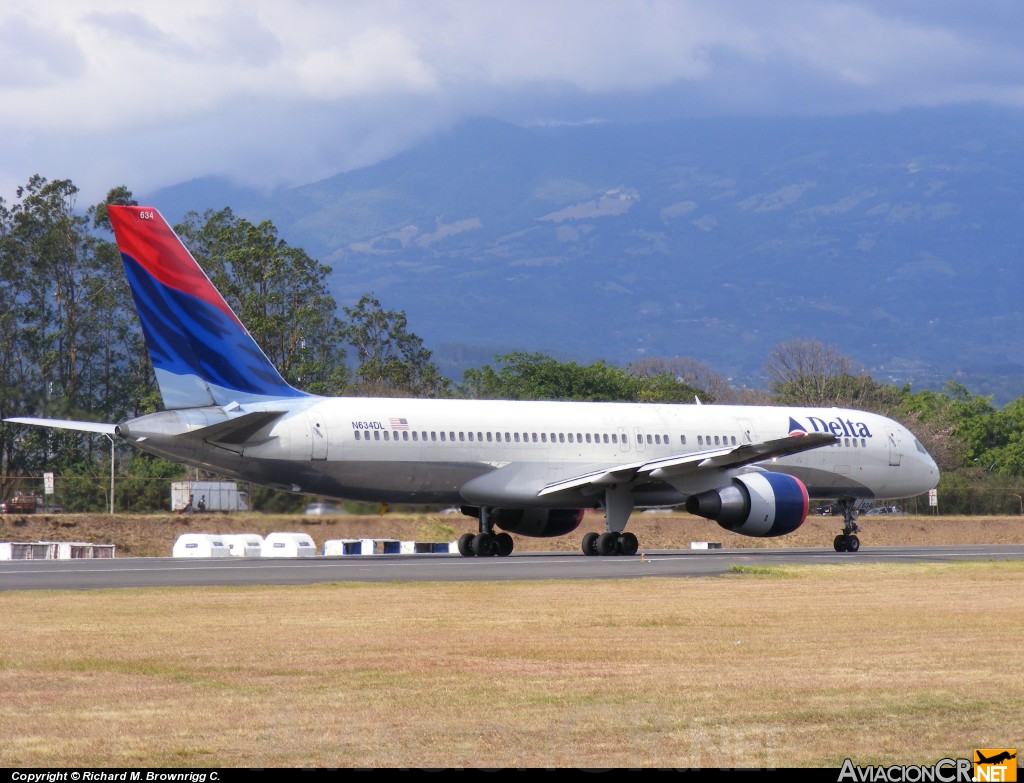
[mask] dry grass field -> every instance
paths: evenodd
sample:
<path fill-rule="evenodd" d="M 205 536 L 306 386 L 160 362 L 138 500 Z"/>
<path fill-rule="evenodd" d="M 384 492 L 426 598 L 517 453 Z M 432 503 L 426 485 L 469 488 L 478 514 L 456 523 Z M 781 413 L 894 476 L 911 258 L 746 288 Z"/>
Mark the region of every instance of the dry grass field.
<path fill-rule="evenodd" d="M 1024 677 L 1020 664 L 1024 635 L 1024 563 L 982 562 L 950 565 L 861 565 L 741 569 L 723 578 L 472 584 L 336 584 L 294 587 L 162 589 L 0 593 L 0 767 L 839 767 L 847 756 L 859 764 L 931 764 L 944 757 L 967 757 L 975 747 L 1024 747 Z M 76 540 L 113 536 L 119 553 L 167 555 L 177 533 L 207 520 L 106 520 L 105 531 L 69 516 L 0 527 L 0 541 L 19 531 L 38 541 L 63 531 Z M 1017 520 L 965 520 L 944 524 L 922 518 L 871 518 L 865 525 L 864 544 L 1019 541 Z M 372 522 L 375 536 L 447 538 L 451 517 L 394 518 L 385 517 L 301 526 L 318 541 L 358 534 Z M 684 538 L 746 543 L 698 520 L 636 514 L 630 527 L 653 548 L 682 547 Z M 829 546 L 837 522 L 818 518 L 809 521 L 787 545 Z"/>

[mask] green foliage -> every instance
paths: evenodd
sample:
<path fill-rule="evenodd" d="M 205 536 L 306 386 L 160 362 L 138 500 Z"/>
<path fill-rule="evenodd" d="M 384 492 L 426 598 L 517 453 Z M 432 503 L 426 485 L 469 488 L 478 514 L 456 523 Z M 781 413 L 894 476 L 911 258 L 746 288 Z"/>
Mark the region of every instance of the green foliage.
<path fill-rule="evenodd" d="M 181 465 L 162 458 L 131 450 L 120 457 L 118 473 L 121 474 L 115 482 L 115 509 L 121 511 L 165 511 L 170 511 L 170 486 L 173 481 L 182 479 L 184 471 Z"/>
<path fill-rule="evenodd" d="M 543 354 L 518 352 L 496 357 L 501 364 L 497 370 L 489 365 L 465 371 L 462 389 L 464 396 L 481 399 L 604 401 L 639 402 L 693 402 L 699 392 L 688 385 L 664 373 L 645 377 L 634 375 L 621 368 L 610 366 L 601 361 L 588 365 L 579 365 L 574 362 L 563 363 Z"/>
<path fill-rule="evenodd" d="M 376 297 L 368 294 L 361 297 L 356 306 L 343 308 L 349 322 L 344 331 L 345 338 L 355 349 L 359 364 L 356 372 L 361 388 L 357 387 L 358 392 L 383 396 L 413 396 L 444 397 L 450 393 L 450 385 L 431 361 L 431 352 L 424 347 L 421 339 L 408 331 L 405 313 L 398 311 L 385 311 Z"/>
<path fill-rule="evenodd" d="M 310 499 L 306 496 L 253 485 L 249 489 L 249 501 L 251 510 L 267 513 L 280 513 L 285 514 L 300 513 L 305 507 Z"/>

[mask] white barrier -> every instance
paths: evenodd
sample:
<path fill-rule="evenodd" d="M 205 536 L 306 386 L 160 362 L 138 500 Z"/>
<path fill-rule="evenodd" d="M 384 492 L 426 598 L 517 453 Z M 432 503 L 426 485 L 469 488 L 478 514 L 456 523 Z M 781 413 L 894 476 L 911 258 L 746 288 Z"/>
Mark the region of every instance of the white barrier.
<path fill-rule="evenodd" d="M 356 555 L 365 556 L 389 554 L 458 553 L 457 542 L 444 543 L 428 542 L 400 541 L 396 539 L 371 539 L 338 539 L 326 541 L 323 547 L 323 556 L 341 556 Z"/>
<path fill-rule="evenodd" d="M 96 544 L 84 542 L 0 542 L 0 560 L 77 559 L 95 559 L 99 558 L 110 559 L 115 557 L 115 546 L 111 544 Z"/>

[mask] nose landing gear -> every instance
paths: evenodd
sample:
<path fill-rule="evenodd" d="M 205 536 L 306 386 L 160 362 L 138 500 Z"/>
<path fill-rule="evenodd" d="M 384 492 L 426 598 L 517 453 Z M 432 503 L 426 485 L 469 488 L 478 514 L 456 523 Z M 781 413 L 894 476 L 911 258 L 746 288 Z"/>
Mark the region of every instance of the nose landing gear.
<path fill-rule="evenodd" d="M 861 531 L 855 521 L 857 516 L 854 506 L 855 498 L 841 498 L 838 502 L 842 509 L 844 521 L 843 533 L 834 538 L 834 548 L 836 552 L 849 552 L 853 553 L 859 551 L 860 541 L 856 534 Z"/>

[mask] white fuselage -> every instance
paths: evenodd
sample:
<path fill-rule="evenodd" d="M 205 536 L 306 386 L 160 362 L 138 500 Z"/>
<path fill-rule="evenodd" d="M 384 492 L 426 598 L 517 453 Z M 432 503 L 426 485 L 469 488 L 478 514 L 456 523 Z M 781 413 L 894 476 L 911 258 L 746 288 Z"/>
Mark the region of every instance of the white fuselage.
<path fill-rule="evenodd" d="M 848 409 L 702 405 L 311 397 L 279 404 L 264 402 L 236 409 L 202 408 L 153 414 L 128 423 L 129 437 L 139 448 L 260 484 L 335 498 L 384 502 L 540 506 L 591 506 L 599 503 L 593 492 L 573 490 L 541 498 L 538 489 L 594 470 L 682 455 L 711 452 L 807 432 L 826 432 L 837 436 L 836 444 L 753 464 L 749 469 L 787 473 L 800 479 L 814 498 L 903 498 L 929 491 L 939 479 L 935 463 L 911 433 L 899 423 L 879 415 Z M 634 488 L 637 505 L 673 505 L 689 494 L 721 484 L 722 471 L 696 469 Z M 239 446 L 188 437 L 188 433 L 255 410 L 282 410 L 285 414 Z M 506 467 L 499 482 L 480 478 Z"/>

